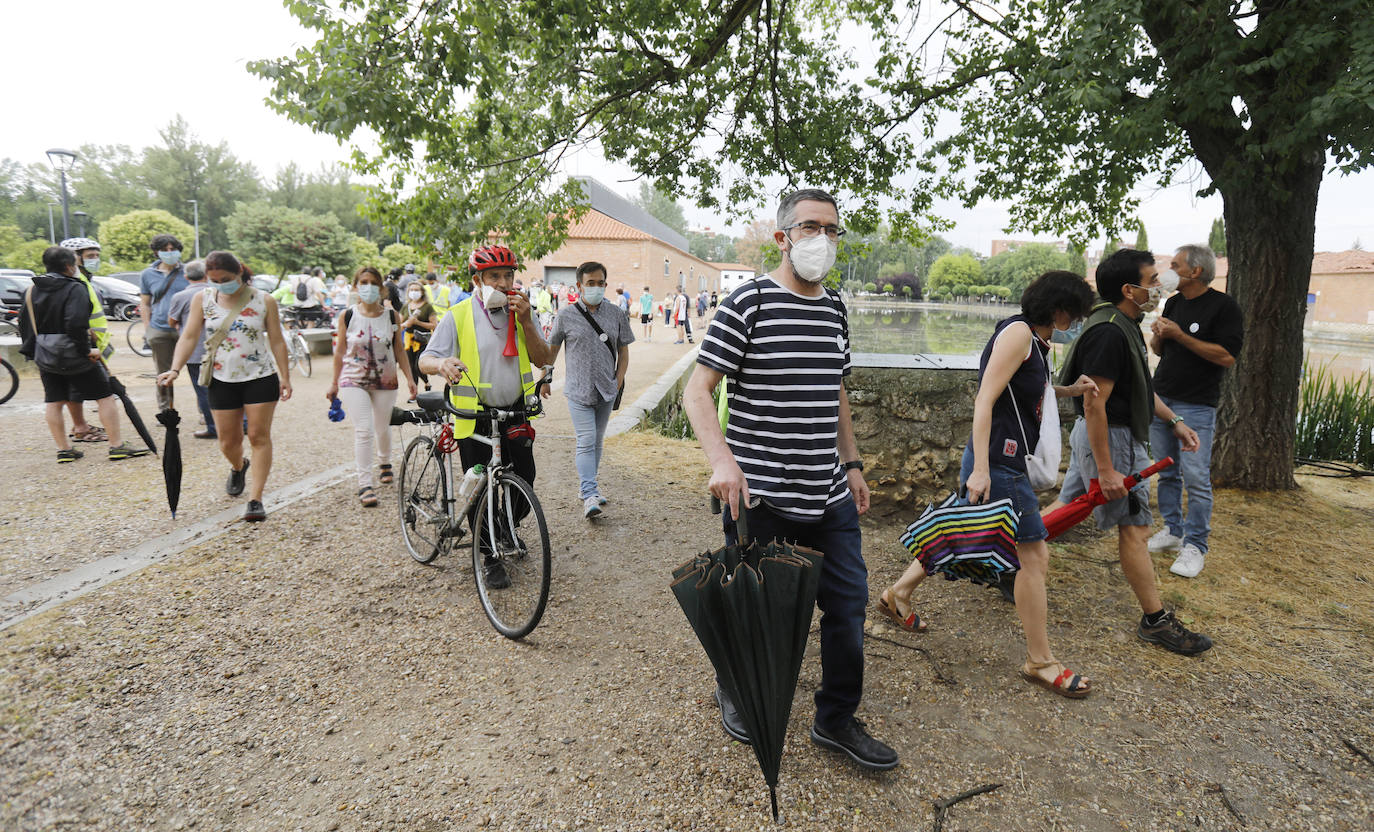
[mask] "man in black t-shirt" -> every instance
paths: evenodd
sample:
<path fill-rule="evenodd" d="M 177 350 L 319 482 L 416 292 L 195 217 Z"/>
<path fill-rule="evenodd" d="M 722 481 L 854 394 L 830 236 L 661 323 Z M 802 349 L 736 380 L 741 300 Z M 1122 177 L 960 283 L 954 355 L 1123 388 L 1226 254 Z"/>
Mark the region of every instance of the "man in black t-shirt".
<path fill-rule="evenodd" d="M 1190 579 L 1202 571 L 1208 547 L 1212 501 L 1210 462 L 1220 384 L 1226 368 L 1232 366 L 1244 340 L 1241 309 L 1232 297 L 1208 287 L 1215 275 L 1215 256 L 1209 248 L 1197 244 L 1180 247 L 1169 265 L 1178 278 L 1178 293 L 1167 301 L 1161 315 L 1152 326 L 1151 349 L 1162 357 L 1153 377 L 1156 391 L 1180 422 L 1185 422 L 1199 434 L 1199 448 L 1195 454 L 1179 454 L 1171 424 L 1156 418 L 1151 426 L 1151 445 L 1156 455 L 1174 455 L 1179 464 L 1160 473 L 1158 494 L 1165 527 L 1149 539 L 1149 551 L 1179 550 L 1170 572 Z M 1186 521 L 1182 510 L 1182 493 L 1186 485 L 1188 497 Z"/>
<path fill-rule="evenodd" d="M 1138 637 L 1184 655 L 1198 655 L 1213 646 L 1209 637 L 1189 631 L 1162 603 L 1147 545 L 1151 523 L 1148 481 L 1127 490 L 1123 477 L 1150 465 L 1150 455 L 1146 449 L 1151 415 L 1173 424 L 1174 435 L 1184 451 L 1194 451 L 1198 436 L 1171 411 L 1154 392 L 1148 372 L 1144 340 L 1139 328 L 1144 312 L 1154 309 L 1162 290 L 1152 254 L 1123 248 L 1102 261 L 1095 274 L 1101 302 L 1094 306 L 1081 335 L 1066 357 L 1061 379 L 1087 375 L 1097 384 L 1098 395 L 1078 397 L 1074 404 L 1079 415 L 1070 434 L 1071 459 L 1059 500 L 1066 504 L 1086 492 L 1095 477 L 1108 502 L 1093 511 L 1100 528 L 1117 527 L 1119 557 L 1123 571 L 1142 608 Z"/>

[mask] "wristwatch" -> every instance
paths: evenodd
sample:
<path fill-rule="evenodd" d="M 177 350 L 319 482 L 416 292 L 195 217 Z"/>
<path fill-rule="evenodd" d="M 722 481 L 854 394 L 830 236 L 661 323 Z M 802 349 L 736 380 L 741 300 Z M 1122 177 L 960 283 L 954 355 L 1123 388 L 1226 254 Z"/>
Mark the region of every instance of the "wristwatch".
<path fill-rule="evenodd" d="M 864 465 L 861 459 L 857 459 L 851 461 L 843 462 L 841 467 L 844 471 L 856 469 L 862 471 L 864 470 Z"/>
<path fill-rule="evenodd" d="M 1168 423 L 1169 427 L 1173 427 L 1178 424 L 1184 422 L 1184 417 L 1180 415 L 1175 415 Z"/>

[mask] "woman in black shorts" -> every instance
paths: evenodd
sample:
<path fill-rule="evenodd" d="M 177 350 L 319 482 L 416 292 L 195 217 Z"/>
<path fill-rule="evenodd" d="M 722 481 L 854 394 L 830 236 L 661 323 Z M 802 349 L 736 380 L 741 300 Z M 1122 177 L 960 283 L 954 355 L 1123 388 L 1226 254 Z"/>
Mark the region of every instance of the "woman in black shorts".
<path fill-rule="evenodd" d="M 205 257 L 208 286 L 203 293 L 194 297 L 169 370 L 157 378 L 160 385 L 171 386 L 204 331 L 208 340 L 223 325 L 229 325 L 228 334 L 213 355 L 207 350 L 204 362 L 213 362 L 208 394 L 222 452 L 231 467 L 225 491 L 231 496 L 242 494 L 250 460 L 243 455 L 243 421 L 246 415 L 249 442 L 252 448 L 253 473 L 244 520 L 257 522 L 266 518 L 261 498 L 272 461 L 271 427 L 277 400 L 286 401 L 291 393 L 287 354 L 275 299 L 251 286 L 249 269 L 228 252 L 216 251 Z M 229 310 L 242 304 L 243 309 L 226 324 Z"/>

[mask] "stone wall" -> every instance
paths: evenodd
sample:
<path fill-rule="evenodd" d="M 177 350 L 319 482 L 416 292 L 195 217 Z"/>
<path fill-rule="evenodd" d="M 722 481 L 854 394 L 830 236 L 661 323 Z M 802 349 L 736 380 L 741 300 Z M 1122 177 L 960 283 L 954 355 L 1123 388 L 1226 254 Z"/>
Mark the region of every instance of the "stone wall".
<path fill-rule="evenodd" d="M 977 387 L 977 358 L 941 356 L 882 356 L 857 354 L 847 385 L 857 443 L 865 465 L 864 475 L 872 490 L 872 513 L 879 517 L 911 515 L 918 500 L 922 504 L 946 497 L 956 486 L 963 449 L 971 430 L 974 398 Z"/>

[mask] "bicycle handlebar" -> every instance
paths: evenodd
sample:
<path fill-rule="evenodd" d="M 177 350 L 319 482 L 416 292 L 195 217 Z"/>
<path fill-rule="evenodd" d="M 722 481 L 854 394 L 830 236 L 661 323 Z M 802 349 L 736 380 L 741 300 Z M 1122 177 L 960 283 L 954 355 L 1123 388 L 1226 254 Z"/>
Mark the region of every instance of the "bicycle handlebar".
<path fill-rule="evenodd" d="M 542 402 L 538 401 L 533 406 L 528 406 L 518 411 L 481 406 L 478 410 L 472 411 L 459 410 L 451 404 L 451 393 L 452 383 L 446 383 L 444 388 L 443 407 L 445 411 L 458 418 L 468 420 L 476 419 L 485 416 L 493 417 L 499 422 L 519 418 L 534 418 L 542 413 Z M 539 388 L 551 382 L 552 367 L 548 367 L 535 383 L 534 388 L 536 399 L 538 400 Z"/>

